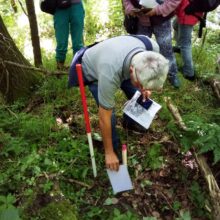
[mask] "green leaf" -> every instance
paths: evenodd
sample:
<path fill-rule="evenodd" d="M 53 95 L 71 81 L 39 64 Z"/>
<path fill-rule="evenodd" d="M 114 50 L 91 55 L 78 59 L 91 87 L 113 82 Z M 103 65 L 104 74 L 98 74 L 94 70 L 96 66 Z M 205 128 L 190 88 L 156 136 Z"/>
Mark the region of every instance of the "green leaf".
<path fill-rule="evenodd" d="M 5 210 L 0 212 L 0 220 L 21 220 L 19 216 L 18 208 L 17 210 L 15 207 L 11 207 Z"/>
<path fill-rule="evenodd" d="M 178 211 L 181 207 L 181 203 L 178 201 L 174 201 L 173 205 L 173 209 L 176 211 Z"/>
<path fill-rule="evenodd" d="M 175 219 L 177 220 L 191 220 L 191 217 L 189 211 L 182 211 L 181 209 L 180 213 L 180 217 L 178 218 Z"/>
<path fill-rule="evenodd" d="M 216 164 L 219 160 L 220 162 L 220 147 L 219 149 L 218 147 L 214 149 L 214 164 Z"/>
<path fill-rule="evenodd" d="M 7 199 L 7 204 L 14 204 L 16 201 L 16 199 L 13 195 L 9 194 L 8 196 L 7 194 L 6 201 Z"/>
<path fill-rule="evenodd" d="M 0 196 L 0 203 L 6 203 L 6 201 L 7 201 L 5 196 Z"/>
<path fill-rule="evenodd" d="M 104 203 L 104 205 L 113 205 L 118 203 L 118 199 L 116 198 L 107 198 Z"/>

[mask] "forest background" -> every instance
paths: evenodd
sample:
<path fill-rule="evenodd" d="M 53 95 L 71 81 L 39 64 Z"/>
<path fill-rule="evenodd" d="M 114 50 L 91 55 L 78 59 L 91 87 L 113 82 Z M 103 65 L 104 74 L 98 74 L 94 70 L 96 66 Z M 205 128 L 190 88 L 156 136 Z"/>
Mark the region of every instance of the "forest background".
<path fill-rule="evenodd" d="M 61 220 L 86 219 L 108 219 L 125 220 L 129 219 L 160 220 L 220 219 L 219 191 L 220 175 L 219 169 L 220 153 L 220 139 L 219 82 L 220 68 L 217 60 L 220 53 L 220 39 L 219 14 L 217 10 L 209 14 L 206 28 L 201 39 L 197 38 L 198 26 L 196 26 L 193 35 L 193 56 L 198 79 L 194 82 L 186 81 L 179 72 L 182 85 L 179 90 L 174 90 L 167 82 L 162 93 L 153 93 L 153 99 L 162 105 L 162 109 L 145 135 L 136 134 L 123 129 L 121 119 L 123 106 L 126 100 L 123 94 L 119 91 L 116 95 L 117 100 L 116 113 L 118 117 L 117 127 L 123 143 L 128 145 L 128 167 L 134 187 L 132 191 L 114 195 L 104 167 L 102 143 L 100 139 L 96 105 L 88 91 L 86 91 L 92 128 L 98 174 L 98 178 L 93 178 L 79 92 L 78 88 L 67 90 L 67 73 L 57 72 L 55 62 L 55 42 L 52 16 L 40 11 L 38 1 L 28 0 L 10 1 L 0 0 L 0 88 L 1 94 L 0 119 L 0 220 L 33 219 Z M 123 17 L 121 1 L 114 0 L 88 1 L 84 0 L 84 6 L 86 11 L 84 37 L 86 45 L 111 37 L 126 34 L 123 25 Z M 29 27 L 30 15 L 32 15 L 35 10 L 38 29 L 32 27 L 32 33 Z M 41 52 L 33 53 L 32 46 L 37 47 L 32 38 L 37 34 L 39 38 Z M 70 64 L 72 57 L 71 44 L 70 42 L 66 64 Z M 182 65 L 180 56 L 176 53 L 179 69 Z"/>

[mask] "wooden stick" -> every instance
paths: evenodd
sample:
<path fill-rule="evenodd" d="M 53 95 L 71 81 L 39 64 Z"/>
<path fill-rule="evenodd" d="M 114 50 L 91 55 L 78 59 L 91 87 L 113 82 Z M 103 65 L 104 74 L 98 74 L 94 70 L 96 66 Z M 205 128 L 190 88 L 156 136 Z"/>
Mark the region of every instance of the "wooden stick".
<path fill-rule="evenodd" d="M 209 192 L 210 195 L 213 208 L 212 207 L 213 215 L 213 219 L 215 220 L 219 220 L 220 218 L 220 190 L 218 185 L 214 177 L 210 168 L 207 163 L 205 158 L 201 155 L 197 155 L 194 151 L 194 155 L 197 162 L 199 166 L 200 170 L 203 174 L 203 176 L 204 176 L 208 186 Z"/>
<path fill-rule="evenodd" d="M 211 80 L 210 79 L 210 83 L 213 89 L 216 96 L 217 96 L 218 100 L 220 100 L 220 81 L 215 79 Z"/>
<path fill-rule="evenodd" d="M 186 130 L 187 130 L 187 128 L 184 122 L 183 121 L 181 116 L 176 106 L 174 106 L 171 102 L 171 101 L 170 97 L 164 97 L 164 99 L 167 105 L 169 110 L 170 110 L 174 117 L 177 121 L 181 129 Z"/>

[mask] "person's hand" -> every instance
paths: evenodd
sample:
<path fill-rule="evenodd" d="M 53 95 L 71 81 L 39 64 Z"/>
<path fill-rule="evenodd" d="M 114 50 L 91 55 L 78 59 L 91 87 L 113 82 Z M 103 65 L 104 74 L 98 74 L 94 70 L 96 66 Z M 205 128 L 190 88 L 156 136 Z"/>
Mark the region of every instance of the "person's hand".
<path fill-rule="evenodd" d="M 144 90 L 144 88 L 141 92 L 143 97 L 143 102 L 144 102 L 148 99 L 149 99 L 151 95 L 151 91 L 149 90 Z"/>
<path fill-rule="evenodd" d="M 149 17 L 154 16 L 156 15 L 156 11 L 153 9 L 148 12 L 144 14 Z"/>
<path fill-rule="evenodd" d="M 119 169 L 119 162 L 118 158 L 114 152 L 110 153 L 106 153 L 105 156 L 105 161 L 107 169 L 113 170 L 114 171 L 118 171 Z"/>
<path fill-rule="evenodd" d="M 129 15 L 135 17 L 137 17 L 141 12 L 141 10 L 137 8 L 133 8 L 130 12 Z"/>

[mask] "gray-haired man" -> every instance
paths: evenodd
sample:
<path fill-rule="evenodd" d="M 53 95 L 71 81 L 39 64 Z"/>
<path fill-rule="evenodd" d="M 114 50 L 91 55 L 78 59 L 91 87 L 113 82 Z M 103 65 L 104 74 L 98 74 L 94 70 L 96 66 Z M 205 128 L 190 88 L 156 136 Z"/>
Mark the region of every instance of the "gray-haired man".
<path fill-rule="evenodd" d="M 108 39 L 93 46 L 83 51 L 80 58 L 80 62 L 82 63 L 83 75 L 85 82 L 88 86 L 99 107 L 99 122 L 101 130 L 105 152 L 105 159 L 106 167 L 112 170 L 119 170 L 119 159 L 115 152 L 115 151 L 119 146 L 120 141 L 115 129 L 116 121 L 114 113 L 115 99 L 115 94 L 117 90 L 121 88 L 129 100 L 137 90 L 141 90 L 144 99 L 147 99 L 151 94 L 150 90 L 157 90 L 162 88 L 167 76 L 169 67 L 168 62 L 163 56 L 159 54 L 159 48 L 156 42 L 149 38 L 143 35 L 141 36 L 120 36 Z M 75 63 L 73 62 L 71 66 L 70 73 L 69 86 L 73 86 L 77 85 L 77 78 L 71 79 L 72 74 L 75 70 Z M 128 116 L 126 119 L 129 120 Z"/>

